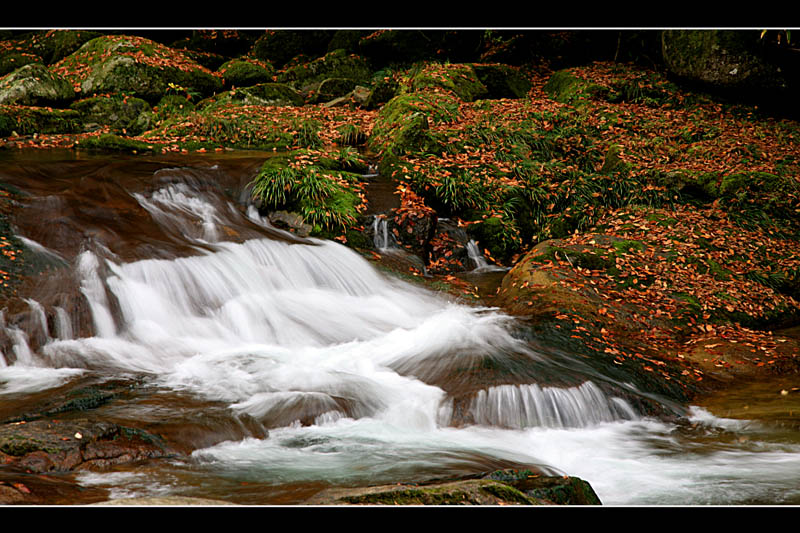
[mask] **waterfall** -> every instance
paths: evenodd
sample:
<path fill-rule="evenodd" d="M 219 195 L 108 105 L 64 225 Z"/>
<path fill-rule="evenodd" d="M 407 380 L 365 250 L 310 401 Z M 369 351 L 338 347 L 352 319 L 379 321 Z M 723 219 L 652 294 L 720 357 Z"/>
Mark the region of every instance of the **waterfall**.
<path fill-rule="evenodd" d="M 396 246 L 396 243 L 388 228 L 388 221 L 386 218 L 379 216 L 375 216 L 372 223 L 373 243 L 374 247 L 380 251 L 385 251 Z"/>
<path fill-rule="evenodd" d="M 476 266 L 472 271 L 478 273 L 482 272 L 505 271 L 509 269 L 489 264 L 488 262 L 478 247 L 476 242 L 471 238 L 466 245 L 468 256 Z"/>
<path fill-rule="evenodd" d="M 103 232 L 79 216 L 61 229 L 76 239 L 92 236 L 74 246 L 57 247 L 43 239 L 38 251 L 75 277 L 80 305 L 65 304 L 72 295 L 45 300 L 38 294 L 19 298 L 20 315 L 1 314 L 6 352 L 0 354 L 0 399 L 13 401 L 16 395 L 39 394 L 74 380 L 136 375 L 154 393 L 144 402 L 158 422 L 181 424 L 171 418 L 185 407 L 173 397 L 224 406 L 224 416 L 261 425 L 267 436 L 205 444 L 191 455 L 202 484 L 233 479 L 238 490 L 251 480 L 260 492 L 268 484 L 296 487 L 303 484 L 344 486 L 451 478 L 520 465 L 540 467 L 544 473 L 578 475 L 591 483 L 605 503 L 706 501 L 726 503 L 719 480 L 741 480 L 743 468 L 781 478 L 781 487 L 794 486 L 799 472 L 796 447 L 779 443 L 751 467 L 753 453 L 738 442 L 697 454 L 694 441 L 684 449 L 674 426 L 642 416 L 626 399 L 637 395 L 650 401 L 653 397 L 603 375 L 599 369 L 568 354 L 540 353 L 514 333 L 520 322 L 497 309 L 470 305 L 385 275 L 355 251 L 333 241 L 300 239 L 272 227 L 253 205 L 225 196 L 226 186 L 181 169 L 167 169 L 149 183 L 103 188 L 109 195 L 127 193 L 125 198 L 112 198 L 104 205 L 123 205 L 127 213 L 111 231 Z M 375 217 L 371 223 L 375 249 L 399 254 L 385 218 Z M 136 419 L 139 406 L 120 397 L 113 406 L 114 420 Z M 467 248 L 478 272 L 494 270 L 471 240 Z M 67 219 L 81 210 L 65 201 L 48 203 L 46 211 L 63 209 L 57 216 Z M 113 478 L 84 476 L 86 485 Z M 43 178 L 34 189 L 50 187 L 61 190 Z M 93 326 L 86 332 L 86 319 L 78 309 L 86 310 Z M 759 502 L 774 497 L 758 488 Z M 126 255 L 124 246 L 147 244 Z M 116 179 L 112 172 L 92 179 Z"/>
<path fill-rule="evenodd" d="M 586 427 L 592 425 L 620 420 L 631 420 L 639 418 L 629 404 L 620 398 L 609 398 L 590 380 L 580 386 L 571 388 L 541 387 L 537 384 L 519 385 L 504 385 L 481 390 L 473 401 L 471 411 L 477 423 L 481 424 L 519 429 L 533 427 L 564 428 Z"/>

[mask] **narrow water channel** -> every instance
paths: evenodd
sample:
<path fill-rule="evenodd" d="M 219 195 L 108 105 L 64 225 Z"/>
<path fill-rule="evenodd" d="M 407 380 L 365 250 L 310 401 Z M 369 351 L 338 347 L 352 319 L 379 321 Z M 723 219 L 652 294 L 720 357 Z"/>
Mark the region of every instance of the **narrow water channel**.
<path fill-rule="evenodd" d="M 740 396 L 727 398 L 727 403 L 685 408 L 662 401 L 669 418 L 652 418 L 639 411 L 637 399 L 661 403 L 660 398 L 591 367 L 579 358 L 524 341 L 520 324 L 496 309 L 466 305 L 384 274 L 356 252 L 334 242 L 299 238 L 271 226 L 249 203 L 246 187 L 262 160 L 258 154 L 198 157 L 193 159 L 97 158 L 55 152 L 38 156 L 0 154 L 0 181 L 21 191 L 23 204 L 11 221 L 29 259 L 42 270 L 9 301 L 3 313 L 4 350 L 0 357 L 0 418 L 7 419 L 43 395 L 58 394 L 82 383 L 136 381 L 138 393 L 96 409 L 92 416 L 154 430 L 190 452 L 187 459 L 101 473 L 84 472 L 74 476 L 86 489 L 107 488 L 112 497 L 180 495 L 213 498 L 248 504 L 297 504 L 324 488 L 444 479 L 507 467 L 525 467 L 587 479 L 605 505 L 800 505 L 799 393 L 749 398 L 754 419 L 743 415 Z M 765 404 L 784 401 L 778 417 Z"/>

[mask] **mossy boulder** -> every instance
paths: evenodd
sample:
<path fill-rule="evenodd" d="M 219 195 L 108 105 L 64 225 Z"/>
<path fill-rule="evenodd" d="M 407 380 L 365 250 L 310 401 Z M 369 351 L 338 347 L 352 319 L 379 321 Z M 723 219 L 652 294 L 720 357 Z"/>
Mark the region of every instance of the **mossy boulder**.
<path fill-rule="evenodd" d="M 319 84 L 324 80 L 330 78 L 349 79 L 362 84 L 368 83 L 372 75 L 372 69 L 366 60 L 360 56 L 348 53 L 341 48 L 328 53 L 322 57 L 286 69 L 277 75 L 277 81 L 290 84 L 298 88 Z"/>
<path fill-rule="evenodd" d="M 569 476 L 546 476 L 530 470 L 507 470 L 494 471 L 483 478 L 487 479 L 501 481 L 511 486 L 528 497 L 541 501 L 558 505 L 602 505 L 601 501 L 591 485 L 581 478 Z"/>
<path fill-rule="evenodd" d="M 90 40 L 74 53 L 55 65 L 55 69 L 76 85 L 85 96 L 107 93 L 126 94 L 141 98 L 154 104 L 171 89 L 175 88 L 201 96 L 209 96 L 222 89 L 222 80 L 208 69 L 189 59 L 181 52 L 142 37 L 119 35 L 109 35 Z"/>
<path fill-rule="evenodd" d="M 113 134 L 102 134 L 95 137 L 91 137 L 81 140 L 76 146 L 76 148 L 90 151 L 111 152 L 120 152 L 136 154 L 150 153 L 156 151 L 156 145 L 134 139 Z"/>
<path fill-rule="evenodd" d="M 531 83 L 519 70 L 507 65 L 497 64 L 474 64 L 472 67 L 477 77 L 486 88 L 488 93 L 485 98 L 503 99 L 501 98 L 523 98 L 527 95 L 531 88 Z"/>
<path fill-rule="evenodd" d="M 270 62 L 277 68 L 281 68 L 298 55 L 317 57 L 326 53 L 329 43 L 335 32 L 328 30 L 268 30 L 260 37 L 255 42 L 252 49 L 252 55 L 258 59 Z"/>
<path fill-rule="evenodd" d="M 161 438 L 138 429 L 101 422 L 94 422 L 84 419 L 71 419 L 55 423 L 51 420 L 36 420 L 25 423 L 9 423 L 0 425 L 0 458 L 4 462 L 36 473 L 82 470 L 107 470 L 116 465 L 176 455 Z"/>
<path fill-rule="evenodd" d="M 78 133 L 81 128 L 81 118 L 80 113 L 74 110 L 66 110 L 37 107 L 14 106 L 0 105 L 0 136 L 6 137 L 15 133 L 19 135 L 63 133 Z"/>
<path fill-rule="evenodd" d="M 763 88 L 768 89 L 783 89 L 787 84 L 777 65 L 770 63 L 766 58 L 760 43 L 760 30 L 667 30 L 662 32 L 662 53 L 665 64 L 671 73 L 679 77 L 720 89 L 738 88 L 743 89 Z"/>
<path fill-rule="evenodd" d="M 427 63 L 423 68 L 412 76 L 404 90 L 410 92 L 436 88 L 440 88 L 450 91 L 463 101 L 470 102 L 488 96 L 489 92 L 485 85 L 481 82 L 472 66 L 468 64 L 449 64 Z"/>
<path fill-rule="evenodd" d="M 411 93 L 401 94 L 393 98 L 383 106 L 379 112 L 368 143 L 369 149 L 380 154 L 390 150 L 396 156 L 417 152 L 440 152 L 441 142 L 430 134 L 430 126 L 434 124 L 455 121 L 459 115 L 460 100 L 451 94 L 429 91 L 418 91 Z"/>
<path fill-rule="evenodd" d="M 372 110 L 378 109 L 400 93 L 400 85 L 396 80 L 390 76 L 386 76 L 374 79 L 370 89 L 370 93 L 362 104 L 363 108 Z"/>
<path fill-rule="evenodd" d="M 311 99 L 311 103 L 317 103 L 328 102 L 334 99 L 345 95 L 353 91 L 358 84 L 355 80 L 348 78 L 329 78 L 322 81 Z"/>
<path fill-rule="evenodd" d="M 0 79 L 0 104 L 13 104 L 33 106 L 52 106 L 59 107 L 75 99 L 75 91 L 70 83 L 44 65 L 37 63 L 31 63 L 20 68 Z"/>
<path fill-rule="evenodd" d="M 26 58 L 37 57 L 43 64 L 50 65 L 62 59 L 75 51 L 84 43 L 94 38 L 101 36 L 100 32 L 83 30 L 49 30 L 45 31 L 34 31 L 20 35 L 12 40 L 14 50 Z M 19 63 L 18 67 L 23 65 Z"/>
<path fill-rule="evenodd" d="M 577 76 L 569 70 L 561 70 L 554 73 L 543 87 L 543 89 L 550 97 L 559 102 L 575 104 L 584 99 L 590 99 L 603 96 L 609 91 L 606 88 L 598 84 L 592 83 Z"/>
<path fill-rule="evenodd" d="M 0 76 L 4 76 L 26 65 L 33 63 L 43 64 L 44 62 L 42 58 L 34 54 L 16 51 L 9 53 L 3 53 L 0 57 Z"/>
<path fill-rule="evenodd" d="M 129 135 L 138 135 L 149 128 L 153 119 L 152 107 L 144 100 L 133 97 L 107 96 L 101 96 L 86 99 L 75 102 L 71 105 L 71 109 L 78 111 L 81 115 L 85 124 L 90 123 L 109 126 L 114 130 L 120 131 Z"/>
<path fill-rule="evenodd" d="M 439 43 L 431 39 L 428 31 L 416 30 L 380 30 L 367 35 L 359 41 L 359 52 L 370 61 L 373 66 L 379 68 L 391 65 L 407 65 L 421 60 L 434 58 Z"/>
<path fill-rule="evenodd" d="M 524 505 L 601 505 L 599 498 L 587 482 L 578 478 L 566 476 L 550 476 L 528 470 L 505 470 L 491 473 L 479 478 L 421 484 L 399 484 L 349 489 L 330 489 L 321 492 L 305 503 L 320 505 Z"/>
<path fill-rule="evenodd" d="M 371 32 L 367 30 L 337 30 L 332 36 L 329 42 L 327 51 L 330 52 L 341 49 L 349 53 L 357 53 L 359 50 L 359 46 L 361 39 L 369 35 Z"/>
<path fill-rule="evenodd" d="M 244 58 L 238 58 L 226 62 L 218 69 L 218 73 L 222 76 L 226 87 L 246 87 L 259 84 L 272 82 L 275 71 L 271 64 L 263 62 L 258 62 Z"/>
<path fill-rule="evenodd" d="M 198 103 L 198 108 L 202 109 L 209 106 L 224 105 L 232 103 L 242 105 L 273 106 L 299 106 L 305 103 L 303 95 L 287 84 L 270 82 L 257 84 L 249 87 L 239 88 L 219 94 L 208 100 Z"/>

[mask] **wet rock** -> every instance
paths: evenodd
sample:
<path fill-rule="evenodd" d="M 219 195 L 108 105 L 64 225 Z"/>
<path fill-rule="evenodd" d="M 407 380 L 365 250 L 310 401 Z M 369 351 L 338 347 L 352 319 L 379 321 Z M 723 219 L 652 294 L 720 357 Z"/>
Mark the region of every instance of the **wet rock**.
<path fill-rule="evenodd" d="M 387 485 L 353 489 L 331 489 L 323 491 L 305 503 L 316 505 L 602 505 L 599 499 L 589 484 L 579 478 L 564 476 L 550 476 L 540 475 L 528 470 L 519 471 L 505 470 L 491 473 L 480 479 L 468 479 L 449 482 L 420 485 L 410 484 Z"/>
<path fill-rule="evenodd" d="M 132 498 L 116 499 L 97 503 L 93 505 L 114 506 L 228 506 L 237 504 L 222 500 L 189 497 L 175 496 L 167 496 L 163 497 L 152 497 Z"/>
<path fill-rule="evenodd" d="M 289 231 L 301 237 L 306 237 L 310 235 L 312 227 L 304 221 L 303 217 L 296 213 L 284 211 L 276 211 L 269 214 L 270 223 L 277 228 Z"/>
<path fill-rule="evenodd" d="M 546 476 L 527 470 L 499 470 L 488 475 L 483 479 L 488 479 L 500 481 L 509 485 L 523 493 L 527 496 L 541 503 L 547 503 L 557 505 L 601 505 L 601 501 L 589 483 L 577 477 L 565 476 Z"/>
<path fill-rule="evenodd" d="M 11 423 L 0 426 L 0 459 L 4 463 L 36 473 L 79 470 L 105 470 L 116 465 L 151 459 L 167 457 L 175 454 L 161 438 L 144 431 L 107 422 L 95 422 L 85 419 L 69 420 L 41 420 Z"/>

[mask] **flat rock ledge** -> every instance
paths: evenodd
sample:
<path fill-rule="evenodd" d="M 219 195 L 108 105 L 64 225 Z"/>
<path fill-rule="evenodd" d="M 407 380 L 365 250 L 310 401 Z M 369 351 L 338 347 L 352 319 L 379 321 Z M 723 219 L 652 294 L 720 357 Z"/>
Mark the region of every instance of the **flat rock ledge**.
<path fill-rule="evenodd" d="M 471 479 L 424 485 L 399 484 L 350 489 L 330 489 L 320 492 L 305 503 L 309 505 L 468 505 L 491 506 L 520 505 L 602 505 L 599 499 L 589 484 L 580 478 L 565 476 L 545 476 L 526 471 L 505 470 L 492 473 L 480 479 Z"/>

